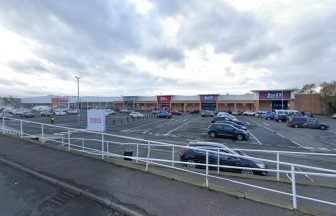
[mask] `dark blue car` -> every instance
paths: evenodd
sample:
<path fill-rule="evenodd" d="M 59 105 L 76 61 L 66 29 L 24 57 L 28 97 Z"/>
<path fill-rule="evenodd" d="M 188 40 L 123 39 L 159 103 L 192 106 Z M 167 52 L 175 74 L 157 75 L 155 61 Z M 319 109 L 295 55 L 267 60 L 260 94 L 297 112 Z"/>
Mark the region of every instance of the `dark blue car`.
<path fill-rule="evenodd" d="M 230 124 L 238 128 L 239 129 L 241 129 L 247 131 L 247 127 L 243 125 L 238 124 L 232 121 L 216 121 L 216 123 L 223 123 Z"/>
<path fill-rule="evenodd" d="M 169 112 L 162 112 L 156 115 L 157 118 L 168 118 L 166 119 L 171 118 L 172 118 L 172 114 Z"/>
<path fill-rule="evenodd" d="M 269 112 L 267 113 L 262 115 L 263 118 L 269 120 L 274 120 L 275 118 L 275 113 L 271 112 Z"/>

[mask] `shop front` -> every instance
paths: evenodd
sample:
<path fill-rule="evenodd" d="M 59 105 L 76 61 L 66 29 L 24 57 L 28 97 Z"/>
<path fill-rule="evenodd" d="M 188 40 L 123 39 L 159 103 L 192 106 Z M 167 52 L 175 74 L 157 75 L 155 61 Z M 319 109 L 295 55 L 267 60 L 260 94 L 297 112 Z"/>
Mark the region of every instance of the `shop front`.
<path fill-rule="evenodd" d="M 123 108 L 125 108 L 133 110 L 136 104 L 137 98 L 137 96 L 123 96 Z"/>
<path fill-rule="evenodd" d="M 161 110 L 166 110 L 170 111 L 171 109 L 171 104 L 172 96 L 157 96 L 158 109 Z"/>
<path fill-rule="evenodd" d="M 200 95 L 201 105 L 201 109 L 203 110 L 207 110 L 216 111 L 217 105 L 217 101 L 218 95 Z"/>
<path fill-rule="evenodd" d="M 69 105 L 68 101 L 68 97 L 59 97 L 55 98 L 52 98 L 52 108 L 69 108 L 68 105 Z"/>
<path fill-rule="evenodd" d="M 257 93 L 259 93 L 259 110 L 272 111 L 279 109 L 290 109 L 289 104 L 289 103 L 291 100 L 291 91 L 262 91 Z"/>

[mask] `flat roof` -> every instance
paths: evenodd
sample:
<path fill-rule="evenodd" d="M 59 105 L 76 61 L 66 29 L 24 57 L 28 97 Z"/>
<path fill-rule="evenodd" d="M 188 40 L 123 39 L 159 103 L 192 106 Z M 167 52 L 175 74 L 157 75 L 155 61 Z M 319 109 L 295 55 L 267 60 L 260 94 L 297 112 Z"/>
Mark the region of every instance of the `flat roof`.
<path fill-rule="evenodd" d="M 294 88 L 290 89 L 273 89 L 259 90 L 251 90 L 251 92 L 262 92 L 277 91 L 296 91 L 300 89 L 297 88 Z"/>

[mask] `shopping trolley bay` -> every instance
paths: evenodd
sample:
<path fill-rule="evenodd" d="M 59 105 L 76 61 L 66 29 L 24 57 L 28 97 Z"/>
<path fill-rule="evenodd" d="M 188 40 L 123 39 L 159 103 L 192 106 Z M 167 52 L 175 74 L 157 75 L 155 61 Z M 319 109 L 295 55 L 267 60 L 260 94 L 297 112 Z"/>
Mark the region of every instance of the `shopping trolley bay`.
<path fill-rule="evenodd" d="M 209 137 L 208 130 L 211 119 L 188 113 L 168 119 L 155 118 L 151 113 L 146 114 L 140 118 L 133 118 L 125 114 L 119 113 L 107 118 L 106 123 L 107 128 L 104 133 L 86 130 L 86 115 L 83 111 L 78 122 L 77 116 L 58 116 L 52 125 L 48 118 L 38 117 L 30 120 L 24 119 L 3 119 L 0 130 L 6 136 L 11 136 L 11 141 L 22 139 L 72 153 L 77 153 L 162 176 L 231 194 L 241 197 L 292 209 L 311 214 L 327 213 L 334 214 L 336 207 L 336 145 L 336 139 L 335 122 L 330 121 L 330 130 L 315 130 L 304 128 L 289 128 L 286 124 L 262 119 L 250 116 L 238 116 L 239 121 L 243 122 L 247 128 L 248 139 L 234 139 L 219 137 Z"/>

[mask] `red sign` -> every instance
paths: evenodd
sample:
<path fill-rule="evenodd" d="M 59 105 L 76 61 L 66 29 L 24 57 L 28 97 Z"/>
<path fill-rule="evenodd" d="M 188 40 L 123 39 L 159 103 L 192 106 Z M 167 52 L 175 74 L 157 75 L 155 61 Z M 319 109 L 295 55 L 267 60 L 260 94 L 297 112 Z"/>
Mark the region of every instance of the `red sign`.
<path fill-rule="evenodd" d="M 291 92 L 289 91 L 269 91 L 267 92 L 259 92 L 259 100 L 290 100 L 291 98 Z"/>
<path fill-rule="evenodd" d="M 170 104 L 172 97 L 173 96 L 157 96 L 157 100 L 159 104 Z"/>

